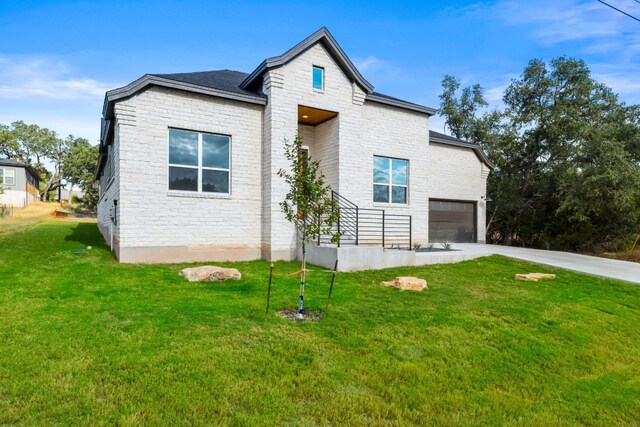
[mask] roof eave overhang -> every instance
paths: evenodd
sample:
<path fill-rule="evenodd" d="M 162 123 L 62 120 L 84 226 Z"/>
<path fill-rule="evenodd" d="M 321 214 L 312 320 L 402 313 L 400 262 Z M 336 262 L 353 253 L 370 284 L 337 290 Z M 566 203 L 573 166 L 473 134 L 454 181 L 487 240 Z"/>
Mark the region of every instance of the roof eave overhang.
<path fill-rule="evenodd" d="M 270 58 L 262 62 L 240 85 L 241 88 L 246 89 L 264 74 L 268 70 L 275 69 L 285 65 L 306 51 L 317 43 L 321 43 L 325 47 L 345 73 L 352 81 L 358 84 L 367 95 L 373 92 L 373 85 L 366 80 L 360 73 L 330 33 L 326 27 L 323 27 L 296 45 L 280 56 Z"/>
<path fill-rule="evenodd" d="M 106 154 L 105 147 L 111 144 L 113 133 L 113 124 L 114 106 L 115 102 L 128 98 L 141 92 L 152 86 L 161 87 L 233 100 L 263 106 L 267 104 L 267 98 L 262 96 L 238 93 L 173 80 L 148 74 L 123 87 L 109 91 L 105 95 L 102 114 L 103 120 L 100 144 L 100 157 L 96 174 L 96 178 L 99 176 L 104 166 Z"/>
<path fill-rule="evenodd" d="M 23 168 L 26 170 L 39 181 L 43 180 L 42 179 L 38 171 L 31 165 L 27 163 L 17 162 L 13 163 L 3 162 L 0 161 L 0 166 L 3 166 L 15 168 Z"/>
<path fill-rule="evenodd" d="M 113 110 L 113 102 L 135 95 L 150 86 L 156 86 L 196 93 L 239 101 L 259 105 L 266 105 L 267 101 L 266 97 L 255 95 L 232 92 L 184 82 L 177 81 L 161 77 L 148 74 L 123 87 L 106 92 L 103 108 L 103 116 L 106 120 L 112 118 Z"/>
<path fill-rule="evenodd" d="M 430 137 L 430 143 L 435 143 L 439 144 L 459 147 L 473 150 L 479 160 L 492 170 L 494 170 L 495 166 L 490 160 L 480 145 L 454 141 L 440 138 L 436 137 Z"/>
<path fill-rule="evenodd" d="M 366 97 L 366 101 L 369 101 L 392 106 L 425 114 L 429 116 L 433 116 L 438 111 L 432 108 L 396 99 L 391 99 L 384 97 L 378 96 L 374 94 L 370 94 Z"/>

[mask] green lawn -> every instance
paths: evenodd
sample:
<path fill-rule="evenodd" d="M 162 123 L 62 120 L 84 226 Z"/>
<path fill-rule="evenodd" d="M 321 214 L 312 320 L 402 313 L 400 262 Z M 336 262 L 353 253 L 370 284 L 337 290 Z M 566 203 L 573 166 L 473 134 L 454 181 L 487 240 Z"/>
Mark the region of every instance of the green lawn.
<path fill-rule="evenodd" d="M 120 265 L 113 260 L 94 224 L 46 221 L 27 230 L 0 237 L 0 424 L 241 425 L 637 425 L 640 419 L 640 287 L 496 257 L 455 264 L 338 274 L 331 309 L 320 322 L 298 324 L 264 312 L 268 271 L 268 262 L 233 263 L 243 273 L 242 281 L 226 283 L 189 283 L 176 274 L 184 265 Z M 295 308 L 298 288 L 295 277 L 277 277 L 272 294 L 272 309 Z M 414 275 L 428 279 L 429 289 L 420 294 L 379 287 L 379 282 L 399 275 Z M 307 295 L 308 308 L 321 309 L 328 289 L 329 274 L 310 273 Z M 533 271 L 557 273 L 557 280 L 537 283 L 515 281 L 514 274 Z M 296 271 L 297 263 L 276 263 L 276 272 Z M 92 245 L 93 250 L 77 255 L 72 250 Z"/>

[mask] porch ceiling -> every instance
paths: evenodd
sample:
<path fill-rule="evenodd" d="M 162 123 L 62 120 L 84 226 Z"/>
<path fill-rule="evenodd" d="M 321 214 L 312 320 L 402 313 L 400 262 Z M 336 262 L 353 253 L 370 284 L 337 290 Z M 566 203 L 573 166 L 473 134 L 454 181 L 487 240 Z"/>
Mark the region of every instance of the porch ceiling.
<path fill-rule="evenodd" d="M 305 125 L 316 126 L 325 122 L 337 116 L 339 114 L 336 112 L 330 111 L 316 108 L 299 105 L 298 108 L 298 120 L 299 124 Z"/>

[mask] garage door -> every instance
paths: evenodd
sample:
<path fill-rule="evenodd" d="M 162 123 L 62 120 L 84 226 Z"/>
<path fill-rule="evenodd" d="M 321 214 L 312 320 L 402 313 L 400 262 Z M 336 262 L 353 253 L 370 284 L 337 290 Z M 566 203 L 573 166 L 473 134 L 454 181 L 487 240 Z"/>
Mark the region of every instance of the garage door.
<path fill-rule="evenodd" d="M 464 202 L 448 200 L 429 200 L 429 240 L 431 243 L 442 242 L 473 243 L 477 242 L 476 223 L 476 204 L 473 202 Z"/>

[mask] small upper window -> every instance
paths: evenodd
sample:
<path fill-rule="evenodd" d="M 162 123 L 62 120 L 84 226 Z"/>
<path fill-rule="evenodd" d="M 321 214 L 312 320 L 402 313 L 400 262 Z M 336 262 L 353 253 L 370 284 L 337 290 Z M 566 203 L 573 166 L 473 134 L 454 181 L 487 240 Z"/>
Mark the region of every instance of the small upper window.
<path fill-rule="evenodd" d="M 316 66 L 313 66 L 313 89 L 316 90 L 324 90 L 324 68 Z"/>
<path fill-rule="evenodd" d="M 1 168 L 0 169 L 0 184 L 11 185 L 11 186 L 15 185 L 15 169 Z"/>

